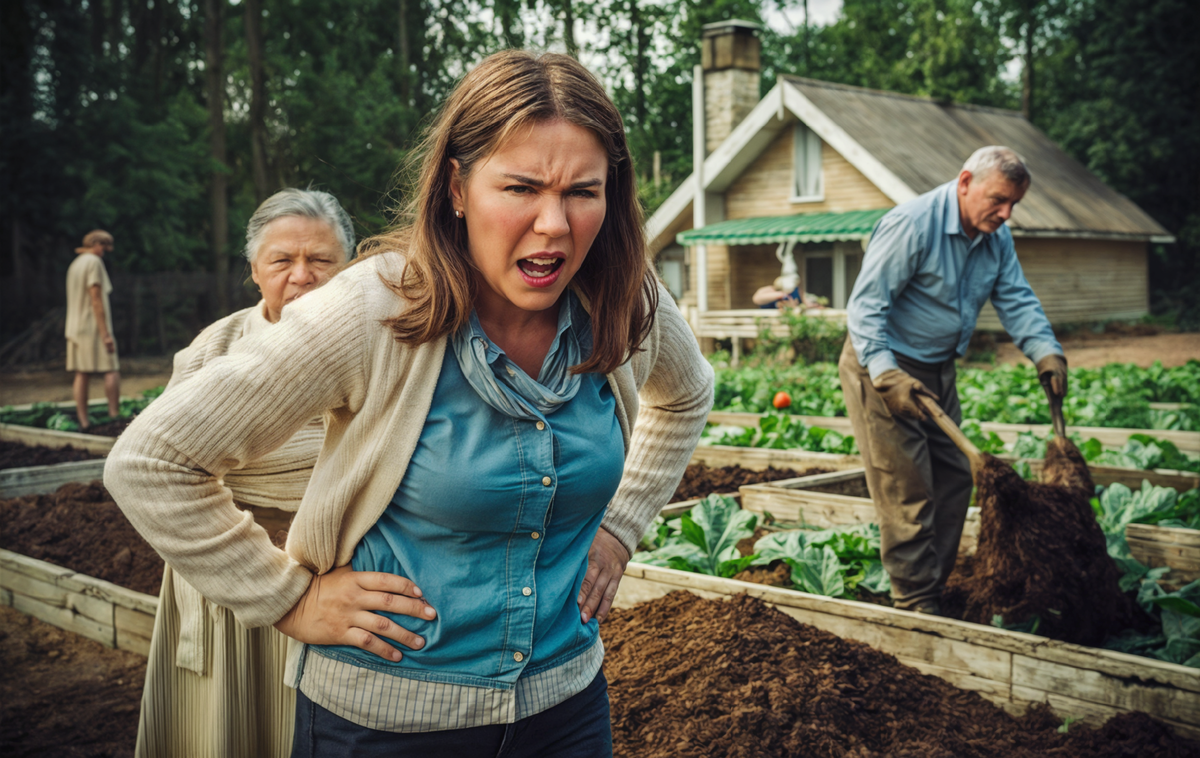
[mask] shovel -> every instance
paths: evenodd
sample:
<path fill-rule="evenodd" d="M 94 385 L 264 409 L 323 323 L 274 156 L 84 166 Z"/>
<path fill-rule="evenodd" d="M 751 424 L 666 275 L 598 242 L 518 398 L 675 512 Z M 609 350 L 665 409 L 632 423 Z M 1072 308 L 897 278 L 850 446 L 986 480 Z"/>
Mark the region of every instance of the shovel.
<path fill-rule="evenodd" d="M 1052 419 L 1053 428 L 1055 435 L 1065 440 L 1067 437 L 1064 417 L 1062 411 L 1063 398 L 1054 393 L 1051 386 L 1052 372 L 1045 372 L 1039 375 L 1039 380 L 1046 394 Z"/>
<path fill-rule="evenodd" d="M 968 457 L 973 477 L 977 476 L 984 463 L 984 455 L 969 439 L 961 429 L 944 411 L 934 399 L 922 394 L 915 394 L 917 401 L 933 420 L 959 449 Z"/>

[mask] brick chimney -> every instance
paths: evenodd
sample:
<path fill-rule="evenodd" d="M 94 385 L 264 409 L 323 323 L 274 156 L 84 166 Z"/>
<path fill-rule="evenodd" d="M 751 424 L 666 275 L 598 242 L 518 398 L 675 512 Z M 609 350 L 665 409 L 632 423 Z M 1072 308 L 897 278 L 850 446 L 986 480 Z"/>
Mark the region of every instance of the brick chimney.
<path fill-rule="evenodd" d="M 759 24 L 737 19 L 703 25 L 701 66 L 704 72 L 705 98 L 705 134 L 706 154 L 711 154 L 759 102 L 761 42 L 756 35 Z"/>

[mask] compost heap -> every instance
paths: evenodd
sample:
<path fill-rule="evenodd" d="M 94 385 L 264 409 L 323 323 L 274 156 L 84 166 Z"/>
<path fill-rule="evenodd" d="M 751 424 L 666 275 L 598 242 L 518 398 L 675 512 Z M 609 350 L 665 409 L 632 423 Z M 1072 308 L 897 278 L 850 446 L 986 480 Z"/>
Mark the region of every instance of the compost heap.
<path fill-rule="evenodd" d="M 935 758 L 1083 758 L 1149 757 L 1178 758 L 1200 754 L 1200 744 L 1175 737 L 1166 727 L 1143 713 L 1124 713 L 1095 730 L 1075 724 L 1065 734 L 1057 732 L 1062 722 L 1047 706 L 1037 706 L 1017 719 L 973 692 L 962 690 L 939 678 L 928 676 L 865 644 L 847 640 L 803 624 L 760 601 L 743 595 L 725 601 L 704 599 L 679 591 L 631 609 L 615 609 L 600 629 L 607 650 L 604 669 L 609 685 L 615 758 L 769 758 L 773 756 Z"/>
<path fill-rule="evenodd" d="M 980 509 L 980 536 L 973 563 L 951 575 L 942 597 L 942 610 L 947 615 L 986 625 L 999 618 L 1006 625 L 1036 623 L 1036 633 L 1060 640 L 1096 646 L 1107 636 L 1128 628 L 1142 626 L 1146 620 L 1132 599 L 1119 589 L 1120 571 L 1107 553 L 1106 541 L 1089 502 L 1095 488 L 1081 453 L 1071 441 L 1056 437 L 1048 443 L 1041 483 L 1024 481 L 1011 467 L 987 454 L 976 476 L 976 503 Z"/>

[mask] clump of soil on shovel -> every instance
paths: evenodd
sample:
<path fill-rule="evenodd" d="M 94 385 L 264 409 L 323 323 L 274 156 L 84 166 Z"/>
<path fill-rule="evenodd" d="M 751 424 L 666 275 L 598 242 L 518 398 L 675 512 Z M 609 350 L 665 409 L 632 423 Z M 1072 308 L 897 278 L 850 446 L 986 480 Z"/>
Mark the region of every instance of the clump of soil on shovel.
<path fill-rule="evenodd" d="M 147 594 L 158 596 L 164 565 L 163 559 L 137 534 L 100 481 L 87 484 L 71 483 L 62 486 L 53 494 L 28 496 L 0 501 L 0 547 L 71 569 L 77 572 Z"/>
<path fill-rule="evenodd" d="M 705 600 L 681 590 L 631 609 L 615 609 L 600 630 L 606 646 L 605 673 L 608 679 L 615 754 L 618 758 L 770 758 L 774 756 L 936 758 L 1114 758 L 1121 756 L 1176 758 L 1197 755 L 1200 744 L 1177 738 L 1163 725 L 1139 712 L 1118 716 L 1096 731 L 1073 724 L 1066 735 L 1056 732 L 1062 721 L 1043 705 L 1016 719 L 975 693 L 961 690 L 938 678 L 925 675 L 864 644 L 843 639 L 801 623 L 755 599 L 740 595 L 727 601 Z"/>
<path fill-rule="evenodd" d="M 1106 541 L 1088 501 L 1095 489 L 1081 453 L 1071 442 L 1055 437 L 1047 447 L 1042 483 L 1026 482 L 1006 464 L 988 455 L 977 475 L 977 503 L 980 508 L 980 538 L 970 570 L 953 573 L 942 596 L 942 611 L 948 615 L 987 625 L 998 615 L 1006 625 L 1038 620 L 1036 633 L 1060 640 L 1095 646 L 1109 635 L 1148 622 L 1130 597 L 1120 591 L 1118 568 L 1107 552 Z"/>
<path fill-rule="evenodd" d="M 703 464 L 690 464 L 687 468 L 680 484 L 670 502 L 676 502 L 704 497 L 716 493 L 737 493 L 739 486 L 801 477 L 828 472 L 830 469 L 814 467 L 805 469 L 801 472 L 788 468 L 779 469 L 771 467 L 761 471 L 750 470 L 736 465 L 716 468 L 711 468 Z"/>

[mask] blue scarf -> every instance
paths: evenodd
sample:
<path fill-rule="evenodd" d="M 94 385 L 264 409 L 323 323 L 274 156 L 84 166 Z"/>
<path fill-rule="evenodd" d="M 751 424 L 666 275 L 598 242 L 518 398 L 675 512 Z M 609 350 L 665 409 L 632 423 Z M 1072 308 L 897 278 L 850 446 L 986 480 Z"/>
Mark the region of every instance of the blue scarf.
<path fill-rule="evenodd" d="M 499 412 L 514 418 L 533 421 L 555 412 L 576 395 L 581 383 L 581 375 L 572 373 L 567 369 L 582 362 L 591 353 L 592 337 L 589 318 L 574 293 L 568 289 L 559 310 L 557 333 L 548 352 L 536 382 L 506 356 L 484 333 L 476 313 L 472 312 L 469 323 L 453 335 L 451 342 L 461 370 L 472 387 L 485 402 Z"/>

